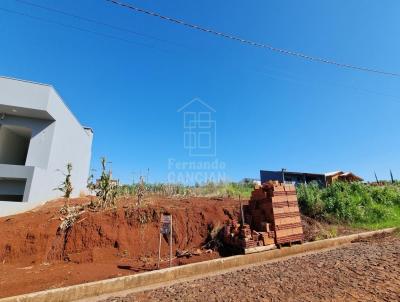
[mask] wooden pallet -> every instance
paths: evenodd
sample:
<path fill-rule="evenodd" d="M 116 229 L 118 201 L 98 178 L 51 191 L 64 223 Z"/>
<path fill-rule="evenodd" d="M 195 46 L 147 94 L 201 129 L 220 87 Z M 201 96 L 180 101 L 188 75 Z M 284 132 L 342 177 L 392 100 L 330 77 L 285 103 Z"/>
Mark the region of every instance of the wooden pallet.
<path fill-rule="evenodd" d="M 286 244 L 287 244 L 290 246 L 295 243 L 303 243 L 304 239 L 304 235 L 302 234 L 297 234 L 293 235 L 283 237 L 277 238 L 276 239 L 276 243 L 278 247 L 278 248 L 283 245 Z"/>
<path fill-rule="evenodd" d="M 279 244 L 276 244 L 277 248 L 280 249 L 281 247 L 288 246 L 290 247 L 295 244 L 303 244 L 303 240 L 294 240 L 296 241 L 291 241 Z"/>

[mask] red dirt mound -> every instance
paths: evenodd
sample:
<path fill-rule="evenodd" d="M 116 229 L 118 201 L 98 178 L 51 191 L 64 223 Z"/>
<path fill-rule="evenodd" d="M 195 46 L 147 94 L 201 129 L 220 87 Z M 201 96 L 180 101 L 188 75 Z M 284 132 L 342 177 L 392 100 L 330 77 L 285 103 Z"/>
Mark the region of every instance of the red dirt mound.
<path fill-rule="evenodd" d="M 86 207 L 72 227 L 66 231 L 60 231 L 59 227 L 61 223 L 59 211 L 63 203 L 61 200 L 49 203 L 33 211 L 0 219 L 0 297 L 9 296 L 28 292 L 124 275 L 139 271 L 154 269 L 157 260 L 158 246 L 159 222 L 161 214 L 167 212 L 173 214 L 173 250 L 195 250 L 204 245 L 210 230 L 221 225 L 231 217 L 238 217 L 239 202 L 231 199 L 217 200 L 202 198 L 181 199 L 155 198 L 142 207 L 134 207 L 134 200 L 120 199 L 117 208 L 101 211 L 92 211 Z M 213 253 L 194 257 L 189 260 L 176 262 L 178 264 L 215 258 L 219 254 Z M 169 250 L 165 239 L 162 248 L 162 258 L 166 260 Z M 72 205 L 81 205 L 87 203 L 88 198 L 71 200 Z"/>

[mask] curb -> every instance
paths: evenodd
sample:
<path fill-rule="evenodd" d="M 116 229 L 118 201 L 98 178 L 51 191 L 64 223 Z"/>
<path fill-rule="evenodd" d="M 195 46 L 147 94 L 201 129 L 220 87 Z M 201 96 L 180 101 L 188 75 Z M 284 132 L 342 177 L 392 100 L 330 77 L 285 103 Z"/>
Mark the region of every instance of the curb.
<path fill-rule="evenodd" d="M 49 290 L 10 297 L 0 299 L 0 302 L 64 302 L 77 300 L 136 288 L 169 282 L 177 280 L 234 268 L 247 265 L 260 263 L 275 259 L 307 252 L 317 251 L 322 249 L 331 248 L 352 242 L 354 240 L 371 237 L 375 235 L 394 232 L 397 228 L 387 228 L 382 230 L 366 232 L 340 237 L 311 242 L 275 250 L 245 255 L 241 255 L 217 259 L 201 262 L 132 275 L 98 281 Z"/>

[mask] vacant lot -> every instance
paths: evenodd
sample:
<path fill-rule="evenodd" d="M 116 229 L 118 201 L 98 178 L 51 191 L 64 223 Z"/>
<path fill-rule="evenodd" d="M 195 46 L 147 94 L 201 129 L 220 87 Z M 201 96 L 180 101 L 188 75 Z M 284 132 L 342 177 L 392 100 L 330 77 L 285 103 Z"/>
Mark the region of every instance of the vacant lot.
<path fill-rule="evenodd" d="M 181 283 L 171 286 L 145 292 L 136 293 L 125 297 L 115 297 L 104 300 L 108 302 L 147 301 L 400 301 L 400 238 L 392 235 L 384 237 L 377 237 L 357 242 L 333 250 L 295 257 L 286 260 L 248 268 L 237 271 L 188 282 Z"/>
<path fill-rule="evenodd" d="M 155 269 L 157 263 L 159 236 L 159 213 L 168 212 L 174 216 L 173 250 L 184 250 L 195 251 L 204 246 L 210 231 L 215 227 L 220 226 L 231 217 L 238 217 L 239 201 L 231 199 L 218 200 L 207 198 L 160 198 L 154 197 L 143 206 L 137 207 L 134 199 L 119 199 L 117 208 L 98 211 L 84 210 L 73 226 L 65 232 L 58 229 L 61 223 L 59 211 L 63 204 L 62 200 L 51 202 L 35 210 L 17 215 L 0 218 L 0 298 L 15 295 L 126 275 Z M 188 259 L 184 258 L 174 259 L 174 265 L 180 265 L 190 262 L 204 261 L 219 257 L 218 252 L 206 253 L 204 248 L 202 254 Z M 164 238 L 162 246 L 162 266 L 166 266 L 169 250 L 167 242 Z M 71 200 L 71 204 L 80 205 L 90 202 L 87 198 Z"/>
<path fill-rule="evenodd" d="M 136 200 L 132 198 L 119 198 L 117 208 L 94 211 L 86 206 L 71 228 L 66 231 L 60 231 L 61 218 L 60 209 L 64 204 L 63 200 L 54 201 L 32 211 L 12 216 L 0 218 L 0 298 L 26 293 L 132 274 L 156 269 L 158 255 L 159 225 L 160 213 L 168 212 L 174 216 L 173 253 L 178 250 L 196 252 L 200 250 L 200 254 L 189 258 L 178 258 L 173 260 L 173 266 L 208 260 L 221 257 L 217 251 L 209 253 L 206 243 L 210 233 L 220 228 L 227 220 L 239 217 L 240 200 L 225 198 L 187 198 L 152 196 L 141 206 L 135 206 Z M 349 227 L 325 225 L 303 216 L 303 226 L 306 240 L 322 239 L 336 235 L 342 235 L 358 231 Z M 167 266 L 169 250 L 167 242 L 164 238 L 162 246 L 162 267 Z M 89 203 L 89 198 L 71 199 L 71 205 L 83 205 Z"/>

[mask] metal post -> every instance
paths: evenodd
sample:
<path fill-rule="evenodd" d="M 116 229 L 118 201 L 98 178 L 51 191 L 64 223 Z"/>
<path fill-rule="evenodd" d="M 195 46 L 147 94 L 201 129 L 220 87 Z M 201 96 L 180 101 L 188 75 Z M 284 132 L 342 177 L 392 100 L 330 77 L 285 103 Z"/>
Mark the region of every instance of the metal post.
<path fill-rule="evenodd" d="M 170 267 L 172 267 L 172 234 L 173 230 L 172 221 L 173 223 L 172 217 L 172 213 L 170 216 Z"/>
<path fill-rule="evenodd" d="M 283 173 L 287 170 L 284 168 L 282 168 L 282 179 L 284 184 L 285 182 L 285 174 Z"/>
<path fill-rule="evenodd" d="M 374 171 L 375 178 L 378 185 L 379 185 L 379 182 L 376 172 Z"/>
<path fill-rule="evenodd" d="M 158 270 L 160 267 L 161 253 L 161 249 L 162 235 L 160 231 L 159 238 L 159 244 L 158 257 L 158 261 L 157 266 Z"/>

